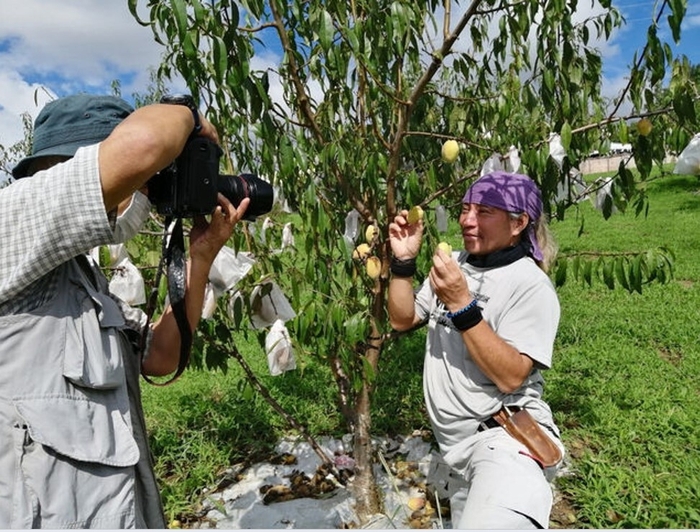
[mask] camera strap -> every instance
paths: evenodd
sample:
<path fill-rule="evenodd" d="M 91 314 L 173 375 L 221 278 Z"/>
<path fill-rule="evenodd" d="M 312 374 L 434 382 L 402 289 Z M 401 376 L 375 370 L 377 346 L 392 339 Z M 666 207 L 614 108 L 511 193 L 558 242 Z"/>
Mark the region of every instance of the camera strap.
<path fill-rule="evenodd" d="M 163 238 L 163 249 L 154 288 L 149 299 L 147 310 L 147 319 L 141 342 L 141 357 L 145 355 L 146 339 L 157 299 L 160 280 L 163 270 L 163 262 L 165 262 L 167 273 L 168 294 L 171 308 L 179 330 L 181 339 L 179 365 L 174 375 L 164 382 L 156 382 L 143 372 L 143 365 L 141 373 L 145 380 L 151 384 L 159 386 L 164 386 L 173 382 L 181 375 L 188 365 L 193 337 L 186 311 L 185 299 L 186 281 L 186 258 L 182 222 L 182 218 L 177 217 L 173 223 L 172 218 L 166 218 L 165 222 L 166 232 Z"/>

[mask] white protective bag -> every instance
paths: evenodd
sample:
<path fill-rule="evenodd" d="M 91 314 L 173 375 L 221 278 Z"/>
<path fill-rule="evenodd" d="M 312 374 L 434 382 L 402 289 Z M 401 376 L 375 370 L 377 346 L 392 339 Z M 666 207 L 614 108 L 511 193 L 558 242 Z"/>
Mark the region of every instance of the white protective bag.
<path fill-rule="evenodd" d="M 131 262 L 125 247 L 123 244 L 108 246 L 112 265 L 115 269 L 109 284 L 109 291 L 128 304 L 133 306 L 145 304 L 146 300 L 144 280 L 138 268 Z"/>
<path fill-rule="evenodd" d="M 283 292 L 275 282 L 267 282 L 255 287 L 250 296 L 250 304 L 252 309 L 251 326 L 256 329 L 261 329 L 273 325 L 275 321 L 279 320 L 285 322 L 296 317 L 296 314 Z"/>
<path fill-rule="evenodd" d="M 700 132 L 693 137 L 689 143 L 683 150 L 678 157 L 673 172 L 674 174 L 691 175 L 700 175 Z"/>
<path fill-rule="evenodd" d="M 276 376 L 284 372 L 296 369 L 296 363 L 292 344 L 288 330 L 282 320 L 276 320 L 272 326 L 266 337 L 265 346 L 270 374 Z"/>

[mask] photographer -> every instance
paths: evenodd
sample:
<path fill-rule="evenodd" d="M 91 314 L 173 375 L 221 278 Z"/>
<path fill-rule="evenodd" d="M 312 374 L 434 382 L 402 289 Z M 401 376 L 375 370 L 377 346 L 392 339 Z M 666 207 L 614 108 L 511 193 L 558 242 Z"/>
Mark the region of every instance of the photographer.
<path fill-rule="evenodd" d="M 146 354 L 137 351 L 147 317 L 108 293 L 107 281 L 87 254 L 94 247 L 118 242 L 133 235 L 148 216 L 149 202 L 141 192 L 149 179 L 177 158 L 192 135 L 218 141 L 216 130 L 192 105 L 153 104 L 134 110 L 120 98 L 79 94 L 48 103 L 36 119 L 32 154 L 13 169 L 16 182 L 0 191 L 0 435 L 0 528 L 166 528 L 147 438 L 139 391 L 139 373 L 156 376 L 169 375 L 179 366 L 180 332 L 170 307 L 150 328 Z M 209 223 L 203 215 L 194 218 L 186 270 L 185 310 L 193 332 L 199 322 L 207 279 L 212 262 L 247 209 L 249 198 L 242 199 L 237 209 L 221 193 Z"/>

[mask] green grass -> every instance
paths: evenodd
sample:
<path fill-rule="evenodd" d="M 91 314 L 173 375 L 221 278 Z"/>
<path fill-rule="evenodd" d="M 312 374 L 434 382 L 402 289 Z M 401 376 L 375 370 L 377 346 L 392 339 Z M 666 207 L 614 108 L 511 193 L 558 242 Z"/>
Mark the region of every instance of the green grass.
<path fill-rule="evenodd" d="M 656 181 L 647 189 L 651 202 L 648 218 L 636 218 L 633 213 L 615 215 L 607 221 L 587 203 L 582 205 L 585 232 L 577 238 L 580 220 L 572 218 L 552 225 L 562 251 L 639 251 L 664 245 L 675 252 L 675 278 L 669 284 L 645 286 L 641 294 L 607 290 L 600 281 L 592 287 L 572 282 L 559 289 L 562 313 L 553 369 L 547 373 L 546 399 L 550 402 L 562 431 L 571 459 L 571 474 L 558 480 L 569 518 L 553 524 L 570 528 L 697 528 L 700 524 L 700 429 L 695 421 L 700 414 L 700 349 L 697 341 L 700 330 L 700 242 L 696 229 L 700 215 L 699 183 L 695 177 L 670 176 Z"/>
<path fill-rule="evenodd" d="M 579 528 L 700 528 L 700 428 L 696 420 L 700 418 L 700 240 L 696 229 L 700 223 L 700 184 L 696 178 L 670 175 L 649 185 L 650 208 L 648 218 L 617 214 L 607 221 L 585 201 L 577 217 L 572 211 L 564 221 L 551 224 L 563 254 L 578 251 L 640 251 L 665 245 L 675 253 L 675 278 L 666 285 L 645 285 L 641 294 L 617 289 L 611 292 L 599 280 L 590 287 L 572 280 L 559 289 L 562 312 L 553 368 L 546 373 L 545 397 L 553 409 L 568 449 L 567 473 L 556 481 L 563 498 L 553 513 L 552 527 Z M 144 403 L 168 519 L 179 518 L 185 523 L 195 515 L 202 488 L 211 487 L 232 464 L 265 458 L 289 429 L 258 393 L 252 392 L 235 360 L 225 374 L 189 370 L 172 386 L 158 389 L 144 384 Z M 275 399 L 313 435 L 340 435 L 346 430 L 335 406 L 336 392 L 327 368 L 306 357 L 297 359 L 298 370 L 271 378 L 264 354 L 256 342 L 236 337 L 237 346 Z M 382 354 L 372 414 L 375 434 L 406 434 L 429 426 L 423 403 L 421 386 L 424 330 L 400 339 Z M 578 237 L 582 215 L 584 232 Z"/>

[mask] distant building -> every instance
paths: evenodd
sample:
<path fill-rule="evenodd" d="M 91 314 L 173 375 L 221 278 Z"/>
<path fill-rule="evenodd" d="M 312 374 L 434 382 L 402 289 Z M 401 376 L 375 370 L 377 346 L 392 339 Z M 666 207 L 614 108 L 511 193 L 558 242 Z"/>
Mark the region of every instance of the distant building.
<path fill-rule="evenodd" d="M 627 143 L 623 143 L 611 142 L 610 145 L 610 154 L 632 153 L 632 148 L 631 144 Z"/>

